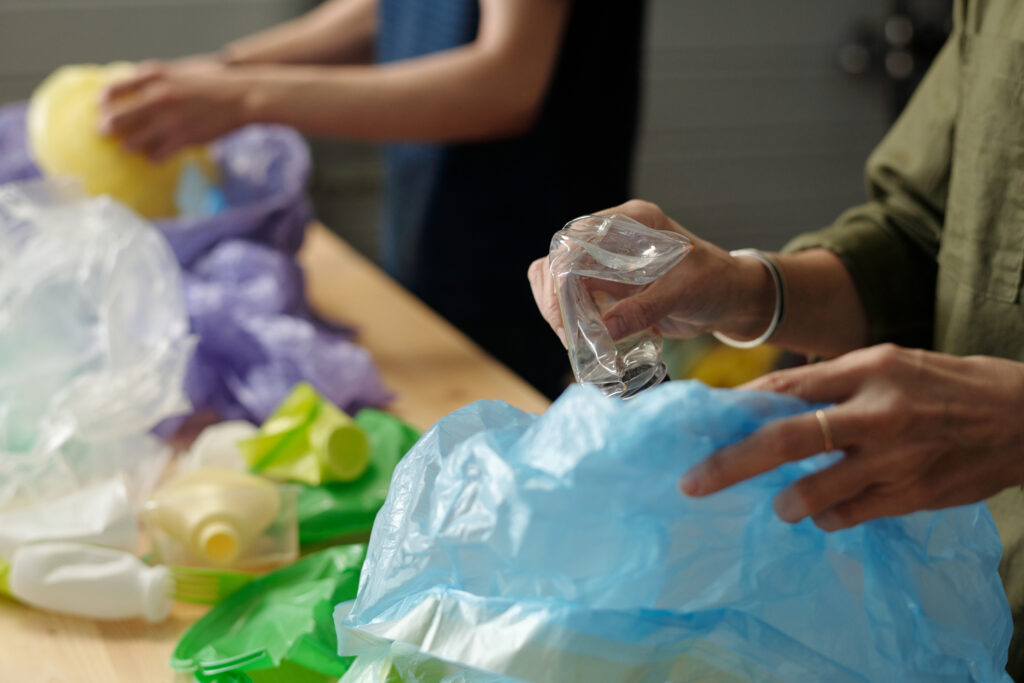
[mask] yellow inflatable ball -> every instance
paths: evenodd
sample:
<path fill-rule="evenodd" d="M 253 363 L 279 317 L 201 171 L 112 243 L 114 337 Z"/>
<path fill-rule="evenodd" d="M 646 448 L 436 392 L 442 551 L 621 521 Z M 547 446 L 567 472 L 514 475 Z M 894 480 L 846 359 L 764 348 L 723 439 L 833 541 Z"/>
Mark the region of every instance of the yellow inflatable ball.
<path fill-rule="evenodd" d="M 136 67 L 130 63 L 115 63 L 108 65 L 69 65 L 56 70 L 39 85 L 31 96 L 28 113 L 29 144 L 35 161 L 46 176 L 71 176 L 77 178 L 91 195 L 108 194 L 149 219 L 176 216 L 175 194 L 182 168 L 188 161 L 194 161 L 211 182 L 216 180 L 215 166 L 204 148 L 186 149 L 158 165 L 139 153 L 126 150 L 116 138 L 102 136 L 98 131 L 100 93 L 107 85 L 130 76 Z"/>

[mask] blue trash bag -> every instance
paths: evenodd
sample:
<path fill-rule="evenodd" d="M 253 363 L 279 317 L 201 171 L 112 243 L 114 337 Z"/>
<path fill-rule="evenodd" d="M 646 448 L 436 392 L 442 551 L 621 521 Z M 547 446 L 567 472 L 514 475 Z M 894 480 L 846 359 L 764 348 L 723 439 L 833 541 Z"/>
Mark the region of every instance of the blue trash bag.
<path fill-rule="evenodd" d="M 1009 607 L 996 570 L 1002 547 L 985 504 L 879 520 L 834 533 L 824 533 L 809 520 L 791 526 L 779 520 L 771 507 L 772 496 L 790 482 L 835 460 L 836 453 L 790 464 L 703 499 L 686 498 L 676 490 L 680 473 L 720 447 L 739 440 L 769 421 L 810 410 L 801 400 L 779 395 L 710 389 L 696 382 L 674 382 L 655 388 L 627 402 L 606 398 L 596 389 L 574 385 L 539 418 L 500 402 L 476 402 L 438 421 L 397 467 L 385 505 L 376 519 L 356 601 L 335 611 L 341 655 L 386 656 L 393 641 L 413 645 L 426 655 L 480 670 L 536 682 L 708 680 L 855 681 L 1009 681 L 1004 670 L 1012 627 Z"/>

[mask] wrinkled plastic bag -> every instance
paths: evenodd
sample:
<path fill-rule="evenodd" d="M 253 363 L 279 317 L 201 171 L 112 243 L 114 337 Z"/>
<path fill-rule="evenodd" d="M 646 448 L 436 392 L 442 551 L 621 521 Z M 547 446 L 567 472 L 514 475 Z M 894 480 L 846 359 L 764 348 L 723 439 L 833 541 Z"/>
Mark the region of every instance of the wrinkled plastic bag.
<path fill-rule="evenodd" d="M 181 264 L 187 266 L 217 243 L 230 239 L 244 239 L 263 244 L 288 254 L 297 253 L 312 217 L 312 210 L 305 192 L 311 161 L 308 146 L 297 132 L 284 126 L 252 125 L 240 129 L 212 143 L 209 149 L 218 170 L 226 207 L 216 215 L 200 218 L 166 218 L 155 222 L 172 247 Z M 26 104 L 20 103 L 0 108 L 0 184 L 40 177 L 40 171 L 33 161 L 27 144 Z"/>
<path fill-rule="evenodd" d="M 0 187 L 0 507 L 45 500 L 123 471 L 132 478 L 130 489 L 141 500 L 164 467 L 167 449 L 147 433 L 159 420 L 190 409 L 182 390 L 185 368 L 192 349 L 178 266 L 165 240 L 152 226 L 110 198 L 85 198 L 73 185 L 37 181 Z"/>
<path fill-rule="evenodd" d="M 297 502 L 300 544 L 316 543 L 354 534 L 369 534 L 378 511 L 384 504 L 395 466 L 421 435 L 416 429 L 394 416 L 380 410 L 364 409 L 355 416 L 355 422 L 369 437 L 371 450 L 370 463 L 365 473 L 353 482 L 335 483 L 319 486 L 303 486 L 299 491 Z"/>
<path fill-rule="evenodd" d="M 309 147 L 297 132 L 284 126 L 246 126 L 212 143 L 209 148 L 217 169 L 225 207 L 212 216 L 167 218 L 155 222 L 185 269 L 188 309 L 200 341 L 187 377 L 187 392 L 196 412 L 212 412 L 224 419 L 245 419 L 260 423 L 300 380 L 309 381 L 336 405 L 351 413 L 365 406 L 380 406 L 390 399 L 367 352 L 351 341 L 351 330 L 314 317 L 306 304 L 301 271 L 292 258 L 301 245 L 313 214 L 304 190 L 310 171 Z M 40 176 L 26 143 L 26 106 L 18 104 L 0 108 L 0 184 Z M 158 433 L 169 437 L 181 425 L 181 419 L 164 422 Z"/>
<path fill-rule="evenodd" d="M 425 655 L 416 646 L 394 641 L 383 653 L 356 657 L 348 670 L 338 683 L 514 683 L 514 679 L 492 673 L 482 672 L 457 665 Z M 351 603 L 343 603 L 338 610 L 344 610 L 350 607 Z"/>
<path fill-rule="evenodd" d="M 211 409 L 225 419 L 244 419 L 262 423 L 299 382 L 308 381 L 326 398 L 349 414 L 363 407 L 381 405 L 391 397 L 382 384 L 369 351 L 350 340 L 348 332 L 316 322 L 306 307 L 302 273 L 297 264 L 282 252 L 246 241 L 232 240 L 220 244 L 196 262 L 185 276 L 186 299 L 194 330 L 200 341 L 187 378 L 187 391 L 197 409 Z"/>
<path fill-rule="evenodd" d="M 295 564 L 258 578 L 221 601 L 187 630 L 180 640 L 171 658 L 171 667 L 179 671 L 192 672 L 199 681 L 281 681 L 287 683 L 324 680 L 325 675 L 335 680 L 346 672 L 352 660 L 336 655 L 336 638 L 331 615 L 335 604 L 354 597 L 366 546 L 353 545 L 332 547 L 306 557 Z"/>
<path fill-rule="evenodd" d="M 682 496 L 676 488 L 680 473 L 715 450 L 740 439 L 768 421 L 810 409 L 792 397 L 716 390 L 690 382 L 664 384 L 625 402 L 604 397 L 596 388 L 573 386 L 540 418 L 499 402 L 477 402 L 440 420 L 398 465 L 386 503 L 375 523 L 356 601 L 348 614 L 338 613 L 339 653 L 372 657 L 397 640 L 453 663 L 536 682 L 600 681 L 731 680 L 871 681 L 1002 680 L 1012 622 L 996 569 L 1002 548 L 985 504 L 875 521 L 828 535 L 806 520 L 794 526 L 781 522 L 771 508 L 773 493 L 836 455 L 793 463 L 701 500 Z"/>

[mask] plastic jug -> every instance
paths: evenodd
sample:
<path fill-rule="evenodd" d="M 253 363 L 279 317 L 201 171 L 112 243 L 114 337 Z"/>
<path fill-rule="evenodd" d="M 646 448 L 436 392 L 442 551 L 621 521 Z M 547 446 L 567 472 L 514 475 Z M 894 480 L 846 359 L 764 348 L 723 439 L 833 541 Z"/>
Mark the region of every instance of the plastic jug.
<path fill-rule="evenodd" d="M 185 546 L 193 556 L 217 565 L 228 565 L 245 552 L 249 545 L 277 518 L 281 505 L 281 498 L 277 488 L 273 483 L 252 474 L 218 467 L 204 467 L 183 474 L 156 492 L 147 504 L 144 511 L 147 522 L 156 526 Z"/>
<path fill-rule="evenodd" d="M 60 68 L 45 79 L 31 95 L 28 116 L 29 141 L 34 159 L 47 176 L 54 177 L 67 175 L 78 178 L 91 195 L 109 194 L 149 219 L 177 215 L 176 196 L 182 172 L 190 161 L 207 179 L 216 180 L 218 174 L 206 151 L 201 148 L 188 149 L 159 164 L 124 148 L 119 140 L 99 135 L 99 95 L 107 85 L 132 75 L 136 66 L 130 63 L 115 63 L 108 65 L 71 65 Z"/>
<path fill-rule="evenodd" d="M 651 328 L 621 340 L 612 339 L 602 319 L 603 314 L 621 299 L 637 294 L 681 261 L 693 249 L 690 240 L 678 233 L 652 229 L 624 215 L 614 214 L 581 217 L 570 222 L 552 237 L 549 255 L 549 265 L 562 315 L 571 365 L 578 383 L 595 384 L 606 395 L 628 398 L 661 382 L 668 374 L 662 358 L 661 335 Z"/>
<path fill-rule="evenodd" d="M 121 619 L 141 617 L 151 622 L 160 622 L 168 616 L 172 604 L 173 580 L 167 567 L 149 567 L 129 552 L 79 543 L 55 542 L 31 544 L 18 549 L 11 560 L 8 579 L 10 594 L 19 601 L 41 609 L 97 619 Z"/>

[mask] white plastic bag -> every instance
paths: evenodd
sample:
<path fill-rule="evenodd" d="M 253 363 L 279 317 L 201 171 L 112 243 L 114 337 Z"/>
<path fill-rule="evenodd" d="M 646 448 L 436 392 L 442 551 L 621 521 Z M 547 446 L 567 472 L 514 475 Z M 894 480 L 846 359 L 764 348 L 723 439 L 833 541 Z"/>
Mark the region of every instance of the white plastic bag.
<path fill-rule="evenodd" d="M 45 500 L 122 471 L 128 474 L 133 495 L 144 495 L 160 472 L 168 449 L 147 433 L 160 420 L 189 409 L 182 390 L 186 363 L 192 348 L 178 265 L 165 239 L 154 227 L 109 197 L 87 198 L 76 186 L 66 183 L 36 182 L 0 186 L 0 508 Z"/>

